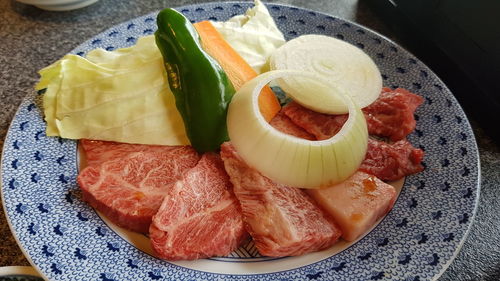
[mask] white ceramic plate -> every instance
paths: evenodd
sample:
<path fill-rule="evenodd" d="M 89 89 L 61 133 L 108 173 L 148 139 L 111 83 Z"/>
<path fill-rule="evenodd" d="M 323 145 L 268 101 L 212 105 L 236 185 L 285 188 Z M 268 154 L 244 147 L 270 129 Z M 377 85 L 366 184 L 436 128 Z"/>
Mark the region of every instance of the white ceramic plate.
<path fill-rule="evenodd" d="M 447 267 L 460 249 L 474 217 L 479 195 L 479 164 L 477 148 L 470 126 L 461 108 L 451 93 L 435 74 L 416 58 L 389 40 L 359 25 L 323 13 L 271 3 L 268 8 L 287 39 L 310 33 L 324 34 L 345 40 L 361 48 L 371 56 L 380 68 L 385 86 L 406 88 L 425 97 L 425 103 L 416 110 L 417 129 L 409 138 L 413 145 L 425 150 L 425 171 L 406 178 L 394 208 L 377 227 L 356 243 L 300 257 L 275 259 L 261 258 L 251 244 L 226 257 L 174 263 L 160 260 L 150 254 L 144 236 L 123 232 L 106 221 L 80 199 L 80 193 L 75 180 L 78 170 L 76 142 L 44 136 L 45 124 L 42 117 L 40 98 L 43 93 L 33 93 L 26 97 L 13 120 L 5 141 L 2 160 L 2 199 L 12 231 L 30 261 L 50 280 L 325 280 L 435 280 Z M 113 27 L 85 42 L 72 52 L 84 56 L 89 50 L 100 47 L 109 50 L 133 45 L 138 37 L 151 34 L 156 30 L 155 12 Z M 207 20 L 226 20 L 233 15 L 243 13 L 252 3 L 211 3 L 177 8 L 193 21 Z"/>

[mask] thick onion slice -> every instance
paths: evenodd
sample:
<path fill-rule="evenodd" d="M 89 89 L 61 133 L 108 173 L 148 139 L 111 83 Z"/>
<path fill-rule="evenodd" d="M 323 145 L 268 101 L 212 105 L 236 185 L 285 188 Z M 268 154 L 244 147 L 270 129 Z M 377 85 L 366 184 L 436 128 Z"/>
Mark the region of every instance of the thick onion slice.
<path fill-rule="evenodd" d="M 379 69 L 370 57 L 360 49 L 355 46 L 341 40 L 328 36 L 311 34 L 298 37 L 289 41 L 276 50 L 270 58 L 270 68 L 274 70 L 291 69 L 312 72 L 328 81 L 338 89 L 349 95 L 361 108 L 366 107 L 378 98 L 382 87 L 382 79 Z M 285 77 L 276 81 L 285 92 L 295 94 L 295 101 L 302 105 L 321 113 L 338 114 L 348 113 L 347 107 L 338 99 L 338 95 L 320 96 L 313 92 L 305 92 L 301 77 Z"/>
<path fill-rule="evenodd" d="M 335 89 L 329 92 L 325 91 L 328 81 L 313 74 L 294 70 L 277 70 L 264 73 L 249 81 L 234 95 L 228 109 L 227 122 L 229 136 L 232 143 L 239 154 L 246 163 L 274 181 L 291 186 L 305 188 L 318 188 L 327 187 L 345 180 L 356 171 L 364 158 L 367 147 L 368 133 L 365 119 L 359 107 L 346 95 Z M 308 82 L 309 87 L 308 91 L 315 91 L 324 95 L 337 94 L 339 99 L 347 106 L 349 114 L 348 119 L 340 131 L 330 139 L 318 141 L 311 141 L 288 135 L 277 130 L 267 123 L 260 113 L 258 105 L 258 96 L 262 88 L 272 80 L 290 76 L 299 76 Z"/>

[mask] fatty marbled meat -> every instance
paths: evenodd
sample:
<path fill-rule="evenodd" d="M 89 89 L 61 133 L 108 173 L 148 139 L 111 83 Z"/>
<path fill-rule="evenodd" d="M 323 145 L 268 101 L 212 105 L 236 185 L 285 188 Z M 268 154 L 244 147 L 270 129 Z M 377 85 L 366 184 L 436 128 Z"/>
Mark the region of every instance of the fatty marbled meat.
<path fill-rule="evenodd" d="M 222 256 L 227 255 L 237 248 L 248 235 L 244 228 L 240 207 L 238 202 L 232 191 L 232 187 L 219 155 L 214 153 L 208 153 L 203 155 L 198 164 L 190 170 L 168 191 L 158 212 L 154 217 L 150 229 L 150 238 L 153 249 L 160 258 L 171 260 L 190 260 L 214 256 Z"/>
<path fill-rule="evenodd" d="M 120 226 L 136 232 L 147 233 L 153 216 L 157 212 L 166 193 L 177 180 L 181 178 L 183 174 L 197 164 L 199 157 L 195 150 L 188 146 L 154 146 L 125 144 L 97 141 L 85 141 L 83 147 L 86 152 L 89 165 L 79 173 L 77 180 L 82 192 L 83 200 L 102 213 L 113 222 Z"/>
<path fill-rule="evenodd" d="M 79 145 L 83 148 L 86 166 L 95 166 L 107 161 L 114 160 L 127 156 L 133 153 L 139 153 L 143 152 L 152 153 L 164 153 L 169 150 L 181 148 L 174 146 L 146 145 L 122 143 L 109 141 L 83 139 L 79 141 Z"/>
<path fill-rule="evenodd" d="M 221 155 L 224 165 L 234 187 L 234 192 L 240 203 L 246 228 L 252 237 L 260 254 L 273 257 L 290 256 L 295 256 L 328 248 L 338 240 L 341 234 L 340 229 L 328 214 L 324 213 L 308 195 L 300 189 L 279 184 L 272 181 L 250 167 L 240 158 L 232 145 L 226 142 L 221 147 Z"/>

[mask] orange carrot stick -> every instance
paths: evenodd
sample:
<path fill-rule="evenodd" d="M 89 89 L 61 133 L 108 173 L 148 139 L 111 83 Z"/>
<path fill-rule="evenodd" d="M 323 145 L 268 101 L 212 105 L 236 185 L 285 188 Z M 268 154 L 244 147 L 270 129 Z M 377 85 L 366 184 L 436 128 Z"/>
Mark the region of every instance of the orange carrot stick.
<path fill-rule="evenodd" d="M 257 76 L 256 71 L 230 46 L 212 24 L 208 21 L 204 21 L 193 24 L 200 36 L 202 42 L 202 46 L 207 53 L 217 60 L 228 76 L 234 87 L 237 90 L 246 82 Z M 269 86 L 263 88 L 259 97 L 259 106 L 261 113 L 268 122 L 279 112 L 281 107 L 277 98 Z"/>

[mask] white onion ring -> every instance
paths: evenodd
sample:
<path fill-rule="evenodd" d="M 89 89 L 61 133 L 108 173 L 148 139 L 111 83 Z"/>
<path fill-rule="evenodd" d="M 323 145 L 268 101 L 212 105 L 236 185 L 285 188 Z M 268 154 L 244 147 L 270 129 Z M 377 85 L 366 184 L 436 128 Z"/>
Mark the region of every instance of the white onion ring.
<path fill-rule="evenodd" d="M 259 111 L 258 96 L 262 88 L 274 79 L 291 76 L 299 76 L 307 80 L 311 90 L 324 91 L 321 93 L 327 95 L 332 93 L 324 92 L 327 82 L 313 74 L 294 70 L 277 70 L 264 73 L 244 84 L 242 88 L 234 95 L 228 109 L 227 122 L 229 137 L 237 152 L 248 165 L 254 168 L 267 177 L 279 183 L 291 186 L 305 188 L 320 188 L 330 186 L 346 179 L 356 171 L 364 158 L 367 147 L 368 135 L 366 123 L 363 113 L 347 95 L 339 94 L 338 98 L 346 104 L 349 114 L 348 120 L 336 135 L 327 140 L 313 141 L 303 139 L 280 132 L 267 123 Z M 313 87 L 322 84 L 319 90 Z M 332 90 L 338 95 L 338 91 Z"/>
<path fill-rule="evenodd" d="M 362 108 L 367 106 L 377 99 L 380 94 L 382 86 L 382 79 L 379 69 L 370 57 L 360 49 L 346 42 L 329 36 L 311 34 L 298 37 L 289 41 L 276 50 L 270 58 L 270 68 L 276 70 L 291 69 L 314 73 L 328 81 L 338 89 L 351 97 L 357 105 Z M 294 93 L 295 101 L 302 105 L 321 113 L 336 114 L 347 113 L 347 108 L 342 101 L 338 99 L 338 95 L 333 95 L 321 97 L 312 92 L 306 95 L 300 77 L 285 77 L 276 81 L 284 91 L 290 94 Z"/>

